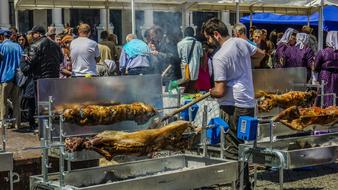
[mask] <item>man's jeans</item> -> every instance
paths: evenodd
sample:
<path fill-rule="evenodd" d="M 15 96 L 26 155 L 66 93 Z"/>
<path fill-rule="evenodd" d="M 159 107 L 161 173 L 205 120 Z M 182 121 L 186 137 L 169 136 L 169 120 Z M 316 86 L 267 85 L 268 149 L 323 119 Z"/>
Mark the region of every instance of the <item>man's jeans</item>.
<path fill-rule="evenodd" d="M 12 82 L 8 82 L 6 83 L 1 83 L 0 87 L 1 91 L 0 104 L 0 119 L 2 120 L 7 118 L 9 111 L 9 104 L 7 101 L 8 98 L 12 103 L 13 105 L 13 114 L 16 119 L 15 124 L 15 128 L 20 128 L 21 124 L 20 104 L 19 95 L 19 87 L 14 84 L 16 83 Z"/>
<path fill-rule="evenodd" d="M 230 132 L 232 135 L 227 134 L 226 136 L 226 140 L 227 146 L 229 146 L 226 152 L 225 151 L 225 156 L 229 159 L 239 160 L 238 159 L 238 145 L 243 143 L 243 141 L 237 138 L 237 130 L 238 120 L 240 116 L 254 116 L 254 108 L 241 108 L 233 106 L 220 106 L 220 108 L 223 112 L 223 114 L 224 114 L 222 118 L 229 123 L 230 127 Z M 244 179 L 245 189 L 250 189 L 249 172 L 249 168 L 247 164 L 244 169 L 239 168 L 239 175 L 240 177 L 241 172 L 244 172 Z"/>
<path fill-rule="evenodd" d="M 150 73 L 149 68 L 150 67 L 135 67 L 137 68 L 132 68 L 128 69 L 128 75 L 143 75 L 148 74 Z"/>

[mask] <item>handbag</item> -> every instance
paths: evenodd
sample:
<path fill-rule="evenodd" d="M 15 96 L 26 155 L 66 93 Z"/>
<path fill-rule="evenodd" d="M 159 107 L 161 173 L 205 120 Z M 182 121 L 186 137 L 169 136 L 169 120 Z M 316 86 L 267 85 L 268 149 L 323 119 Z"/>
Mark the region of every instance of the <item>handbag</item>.
<path fill-rule="evenodd" d="M 15 84 L 19 87 L 23 87 L 25 84 L 28 78 L 28 76 L 25 76 L 19 67 L 18 69 L 17 67 L 15 74 L 15 78 L 14 80 Z"/>
<path fill-rule="evenodd" d="M 190 78 L 190 73 L 189 64 L 191 60 L 192 55 L 196 41 L 197 40 L 193 40 L 192 46 L 188 56 L 188 60 L 187 64 L 184 65 L 184 72 L 182 76 L 184 77 L 184 79 L 183 77 L 184 81 L 190 81 L 191 77 Z"/>

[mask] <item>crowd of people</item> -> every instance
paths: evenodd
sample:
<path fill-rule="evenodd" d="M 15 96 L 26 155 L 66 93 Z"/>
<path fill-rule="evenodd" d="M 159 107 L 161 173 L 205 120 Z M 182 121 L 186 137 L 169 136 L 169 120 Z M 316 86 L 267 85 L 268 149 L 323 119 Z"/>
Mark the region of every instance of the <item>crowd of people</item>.
<path fill-rule="evenodd" d="M 80 23 L 76 28 L 76 34 L 73 28 L 66 26 L 62 33 L 56 34 L 55 27 L 48 27 L 47 33 L 42 26 L 36 25 L 26 34 L 19 34 L 14 27 L 7 29 L 0 29 L 0 67 L 1 87 L 0 110 L 1 120 L 11 114 L 16 118 L 15 127 L 20 129 L 21 119 L 21 109 L 26 111 L 25 117 L 33 131 L 37 125 L 34 118 L 36 112 L 36 80 L 46 78 L 94 77 L 120 75 L 135 75 L 162 74 L 164 87 L 173 81 L 185 87 L 185 92 L 210 91 L 212 97 L 217 98 L 221 109 L 225 114 L 225 118 L 231 126 L 231 131 L 236 135 L 238 117 L 244 115 L 253 115 L 255 106 L 252 69 L 266 69 L 296 67 L 305 67 L 308 72 L 308 81 L 315 84 L 323 81 L 325 85 L 325 93 L 338 93 L 338 31 L 331 31 L 327 32 L 326 47 L 318 52 L 317 40 L 309 26 L 304 26 L 300 32 L 289 27 L 283 34 L 253 27 L 248 30 L 244 24 L 235 24 L 232 29 L 232 37 L 223 21 L 213 18 L 205 22 L 202 27 L 201 32 L 196 34 L 192 27 L 185 28 L 181 40 L 178 36 L 174 36 L 157 25 L 145 31 L 144 36 L 140 38 L 133 34 L 128 34 L 125 39 L 126 43 L 119 50 L 116 35 L 103 31 L 100 35 L 101 39 L 98 43 L 90 38 L 92 29 L 87 23 Z M 234 135 L 227 137 L 227 140 L 236 146 L 227 150 L 227 157 L 237 159 L 237 146 L 241 142 Z M 332 96 L 326 96 L 324 106 L 332 105 Z M 248 176 L 247 167 L 244 172 Z M 12 106 L 12 112 L 9 111 Z"/>
<path fill-rule="evenodd" d="M 180 85 L 184 86 L 186 92 L 207 91 L 217 84 L 213 81 L 217 78 L 217 66 L 214 55 L 221 49 L 219 43 L 209 43 L 202 32 L 196 34 L 192 27 L 185 28 L 181 40 L 179 36 L 174 37 L 157 25 L 147 30 L 142 38 L 138 39 L 136 35 L 130 33 L 126 37 L 126 41 L 122 48 L 118 48 L 117 41 L 117 36 L 106 31 L 101 32 L 99 44 L 90 38 L 92 29 L 87 23 L 79 23 L 74 34 L 74 29 L 66 25 L 63 32 L 57 34 L 54 26 L 48 27 L 47 33 L 42 26 L 35 26 L 25 34 L 19 34 L 15 27 L 0 30 L 1 85 L 2 90 L 1 113 L 2 118 L 8 115 L 8 104 L 14 107 L 21 106 L 21 110 L 26 110 L 26 115 L 32 128 L 36 127 L 33 116 L 35 112 L 36 80 L 44 78 L 95 77 L 99 76 L 161 74 L 164 70 L 163 84 L 167 86 L 172 81 L 179 81 Z M 300 32 L 289 27 L 284 33 L 251 27 L 248 31 L 245 25 L 239 23 L 232 26 L 232 38 L 241 38 L 264 52 L 264 57 L 250 57 L 251 69 L 266 68 L 306 67 L 308 71 L 308 80 L 313 83 L 324 81 L 326 85 L 325 93 L 337 93 L 338 88 L 336 81 L 337 76 L 338 44 L 336 31 L 329 31 L 327 35 L 326 48 L 318 52 L 317 40 L 309 26 L 304 26 Z M 13 113 L 17 119 L 16 127 L 20 128 L 20 115 L 17 109 L 13 109 Z M 326 96 L 323 105 L 328 106 L 332 104 L 332 96 Z"/>

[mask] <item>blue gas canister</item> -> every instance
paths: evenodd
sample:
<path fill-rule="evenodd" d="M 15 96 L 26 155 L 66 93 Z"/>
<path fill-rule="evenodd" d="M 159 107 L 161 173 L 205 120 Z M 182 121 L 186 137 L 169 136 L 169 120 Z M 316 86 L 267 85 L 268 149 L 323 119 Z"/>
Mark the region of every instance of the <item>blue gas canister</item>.
<path fill-rule="evenodd" d="M 226 131 L 229 129 L 229 125 L 225 121 L 218 117 L 214 118 L 213 118 L 209 121 L 208 126 L 211 127 L 207 129 L 207 137 L 209 140 L 211 145 L 212 144 L 216 144 L 220 143 L 221 131 L 221 127 L 223 127 L 225 132 Z"/>
<path fill-rule="evenodd" d="M 197 112 L 199 108 L 200 107 L 196 104 L 193 105 L 189 108 L 185 110 L 180 113 L 180 117 L 184 120 L 189 121 L 189 110 L 190 108 L 192 113 L 192 117 L 191 121 L 195 121 L 194 120 L 197 114 Z M 189 99 L 191 100 L 186 100 L 184 101 L 184 105 L 185 105 L 191 102 L 193 100 Z"/>
<path fill-rule="evenodd" d="M 258 122 L 257 118 L 248 116 L 240 116 L 238 121 L 237 132 L 237 137 L 242 140 L 249 141 L 255 140 L 256 139 Z"/>

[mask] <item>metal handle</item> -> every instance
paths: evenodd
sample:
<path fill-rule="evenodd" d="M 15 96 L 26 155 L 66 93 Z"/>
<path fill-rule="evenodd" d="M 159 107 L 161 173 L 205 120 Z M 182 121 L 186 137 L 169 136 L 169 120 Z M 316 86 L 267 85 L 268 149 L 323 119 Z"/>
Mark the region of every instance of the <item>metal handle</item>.
<path fill-rule="evenodd" d="M 184 110 L 201 101 L 205 99 L 210 96 L 210 92 L 207 93 L 201 96 L 179 108 L 175 110 L 171 113 L 163 117 L 161 120 L 162 121 L 166 120 L 172 117 L 180 112 Z"/>

